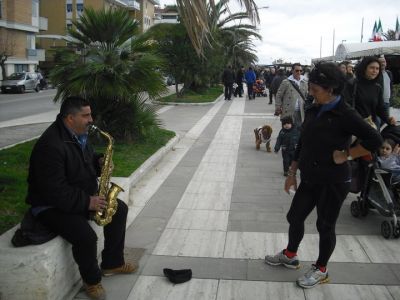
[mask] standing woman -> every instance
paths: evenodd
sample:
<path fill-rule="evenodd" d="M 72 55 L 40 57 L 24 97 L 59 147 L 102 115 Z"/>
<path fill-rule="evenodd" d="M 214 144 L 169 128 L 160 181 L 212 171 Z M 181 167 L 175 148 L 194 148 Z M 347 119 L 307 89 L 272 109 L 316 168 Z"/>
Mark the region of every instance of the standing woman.
<path fill-rule="evenodd" d="M 319 233 L 319 257 L 307 272 L 296 281 L 299 287 L 308 288 L 329 281 L 327 267 L 328 261 L 334 250 L 336 242 L 335 226 L 343 202 L 349 191 L 351 176 L 348 160 L 362 156 L 378 149 L 382 143 L 379 133 L 365 122 L 353 109 L 346 104 L 341 95 L 345 80 L 344 75 L 334 63 L 320 63 L 311 71 L 309 79 L 309 92 L 315 99 L 312 107 L 306 111 L 305 119 L 301 128 L 300 139 L 286 179 L 284 188 L 287 193 L 292 186 L 296 191 L 287 218 L 289 225 L 289 240 L 286 248 L 282 251 L 275 255 L 268 255 L 264 258 L 266 263 L 272 265 L 281 265 L 294 269 L 300 268 L 300 264 L 297 255 L 297 251 L 304 234 L 304 222 L 312 210 L 316 207 L 317 211 L 317 229 Z M 352 134 L 361 140 L 360 143 L 350 148 Z M 296 173 L 298 169 L 301 171 L 300 176 L 301 182 L 297 189 Z"/>
<path fill-rule="evenodd" d="M 381 73 L 380 63 L 377 57 L 365 57 L 359 64 L 356 69 L 356 78 L 352 84 L 351 83 L 347 85 L 344 91 L 344 95 L 347 102 L 368 122 L 373 126 L 377 125 L 378 128 L 380 124 L 379 118 L 383 122 L 388 124 L 395 125 L 396 121 L 393 117 L 389 117 L 388 110 L 385 109 L 383 97 L 383 87 L 379 84 L 379 80 Z"/>

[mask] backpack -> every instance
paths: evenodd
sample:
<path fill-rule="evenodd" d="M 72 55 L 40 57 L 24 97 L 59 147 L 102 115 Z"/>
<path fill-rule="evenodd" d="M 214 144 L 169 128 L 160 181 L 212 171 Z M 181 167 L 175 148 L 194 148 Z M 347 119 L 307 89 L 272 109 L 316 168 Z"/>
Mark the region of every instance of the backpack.
<path fill-rule="evenodd" d="M 25 214 L 21 222 L 20 228 L 16 230 L 11 240 L 12 244 L 16 247 L 21 247 L 29 245 L 35 245 L 42 244 L 52 239 L 57 236 L 57 235 L 39 222 L 33 215 L 30 208 Z"/>

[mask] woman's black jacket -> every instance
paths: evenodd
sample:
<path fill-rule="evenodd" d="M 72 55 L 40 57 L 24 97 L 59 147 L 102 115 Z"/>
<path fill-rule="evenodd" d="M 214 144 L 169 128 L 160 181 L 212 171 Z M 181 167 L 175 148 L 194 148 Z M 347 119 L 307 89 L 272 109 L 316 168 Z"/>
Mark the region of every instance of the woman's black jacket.
<path fill-rule="evenodd" d="M 312 183 L 336 183 L 345 182 L 350 180 L 350 166 L 348 162 L 341 164 L 336 164 L 333 160 L 333 154 L 334 150 L 349 150 L 352 134 L 361 140 L 361 145 L 369 151 L 375 151 L 382 145 L 382 139 L 378 131 L 373 128 L 364 121 L 358 113 L 347 104 L 344 100 L 340 100 L 339 102 L 332 110 L 323 112 L 319 117 L 317 117 L 320 107 L 315 105 L 307 110 L 301 130 L 300 139 L 295 152 L 295 156 L 294 160 L 298 162 L 298 166 L 301 172 L 301 180 Z"/>
<path fill-rule="evenodd" d="M 100 156 L 96 154 L 88 143 L 83 151 L 78 142 L 65 126 L 60 116 L 57 116 L 56 121 L 44 132 L 35 145 L 32 151 L 30 162 L 28 180 L 28 193 L 25 201 L 33 207 L 46 206 L 51 206 L 68 213 L 87 213 L 91 196 L 96 194 L 98 186 L 97 179 L 101 172 L 98 160 Z"/>

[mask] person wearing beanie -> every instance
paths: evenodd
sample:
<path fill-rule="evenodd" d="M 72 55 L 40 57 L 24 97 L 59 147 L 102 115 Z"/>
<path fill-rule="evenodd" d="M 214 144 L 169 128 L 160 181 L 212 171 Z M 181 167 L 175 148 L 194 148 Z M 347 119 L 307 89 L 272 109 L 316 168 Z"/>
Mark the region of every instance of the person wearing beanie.
<path fill-rule="evenodd" d="M 329 281 L 327 264 L 335 248 L 336 240 L 335 226 L 343 202 L 346 198 L 350 188 L 351 176 L 349 160 L 363 156 L 379 149 L 382 143 L 382 139 L 378 131 L 373 128 L 353 109 L 344 101 L 341 95 L 345 82 L 345 77 L 336 64 L 324 62 L 316 65 L 309 75 L 309 94 L 314 97 L 314 104 L 305 113 L 305 118 L 300 131 L 300 137 L 285 182 L 284 189 L 287 193 L 294 188 L 295 192 L 287 217 L 289 226 L 287 247 L 275 255 L 266 255 L 265 263 L 276 266 L 281 265 L 293 269 L 298 269 L 300 264 L 297 252 L 305 232 L 305 220 L 315 207 L 318 216 L 316 224 L 319 235 L 319 255 L 315 263 L 296 281 L 297 285 L 303 288 L 311 288 L 319 284 Z M 356 136 L 361 141 L 357 144 L 350 146 L 352 136 Z M 296 170 L 300 170 L 301 183 L 297 185 Z"/>
<path fill-rule="evenodd" d="M 274 151 L 276 153 L 281 149 L 283 164 L 283 173 L 286 177 L 291 163 L 294 157 L 295 149 L 298 142 L 299 136 L 299 132 L 297 128 L 293 125 L 293 121 L 291 117 L 285 117 L 281 120 L 282 124 L 282 128 L 279 133 L 275 144 Z"/>

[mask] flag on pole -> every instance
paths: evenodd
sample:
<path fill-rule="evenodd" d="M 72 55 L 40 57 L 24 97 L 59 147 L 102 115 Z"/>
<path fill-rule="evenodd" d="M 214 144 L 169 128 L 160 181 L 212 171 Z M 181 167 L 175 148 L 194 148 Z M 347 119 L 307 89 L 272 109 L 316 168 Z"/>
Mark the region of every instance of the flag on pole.
<path fill-rule="evenodd" d="M 396 40 L 400 40 L 400 26 L 399 21 L 397 16 L 396 21 L 395 34 L 395 38 Z"/>
<path fill-rule="evenodd" d="M 381 21 L 379 17 L 379 21 L 377 26 L 376 35 L 375 41 L 383 41 L 383 31 Z"/>
<path fill-rule="evenodd" d="M 370 41 L 375 41 L 377 29 L 377 25 L 376 21 L 375 21 L 371 37 L 369 40 Z"/>

